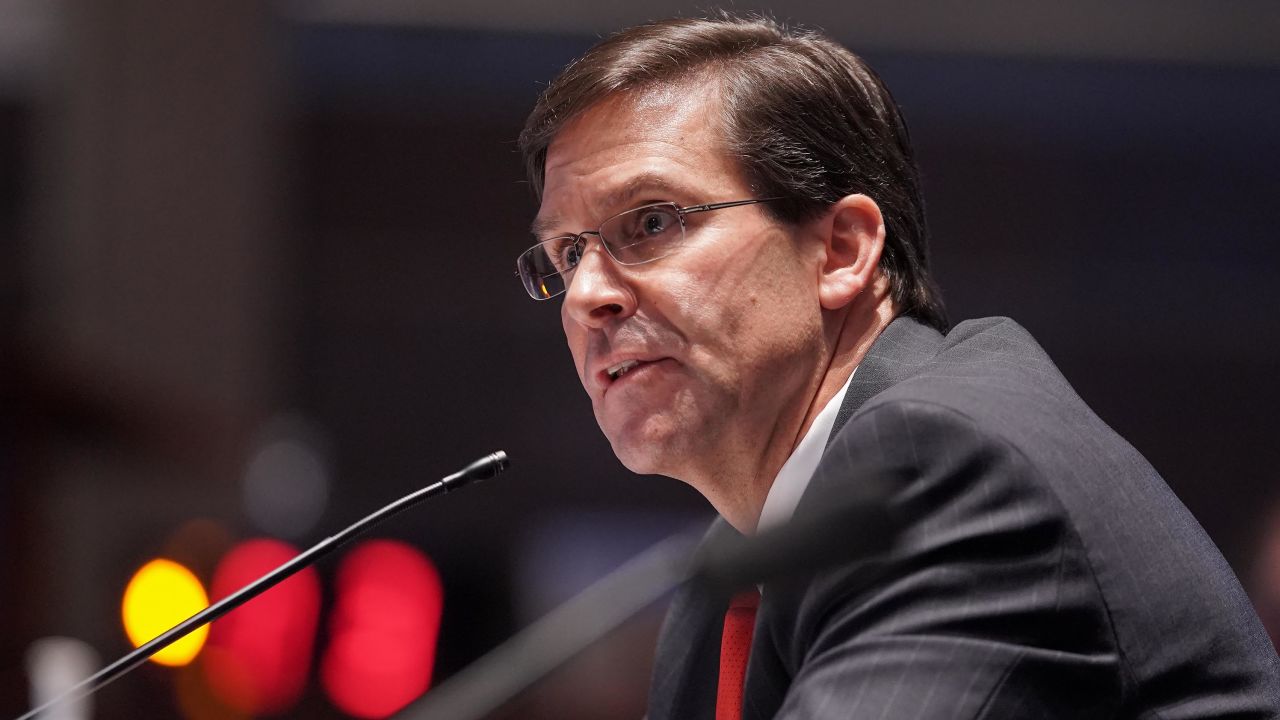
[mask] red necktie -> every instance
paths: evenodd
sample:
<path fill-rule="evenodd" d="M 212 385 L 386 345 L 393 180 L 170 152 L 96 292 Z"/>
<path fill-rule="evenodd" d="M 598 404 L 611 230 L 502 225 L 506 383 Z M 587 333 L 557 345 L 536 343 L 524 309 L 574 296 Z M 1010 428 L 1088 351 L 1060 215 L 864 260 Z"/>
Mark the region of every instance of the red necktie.
<path fill-rule="evenodd" d="M 750 651 L 756 613 L 760 597 L 758 591 L 753 590 L 739 594 L 733 599 L 725 615 L 722 638 L 716 708 L 716 720 L 741 720 L 744 682 Z"/>

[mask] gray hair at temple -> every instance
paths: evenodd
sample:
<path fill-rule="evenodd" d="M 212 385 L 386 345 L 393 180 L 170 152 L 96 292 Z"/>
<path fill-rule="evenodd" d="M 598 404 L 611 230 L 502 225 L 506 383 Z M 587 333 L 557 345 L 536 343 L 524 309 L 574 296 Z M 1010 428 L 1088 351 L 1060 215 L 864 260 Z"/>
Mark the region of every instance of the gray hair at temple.
<path fill-rule="evenodd" d="M 928 271 L 928 233 L 920 184 L 907 126 L 887 87 L 864 61 L 834 41 L 814 31 L 788 28 L 768 18 L 725 16 L 707 19 L 673 19 L 635 26 L 608 37 L 571 64 L 543 92 L 520 134 L 519 144 L 534 191 L 541 200 L 547 149 L 561 129 L 573 118 L 612 94 L 667 87 L 713 88 L 721 104 L 725 152 L 739 161 L 756 196 L 783 198 L 764 206 L 777 221 L 795 225 L 817 217 L 843 196 L 862 193 L 876 201 L 884 217 L 887 237 L 879 266 L 889 280 L 898 311 L 943 331 L 949 326 L 940 294 Z"/>

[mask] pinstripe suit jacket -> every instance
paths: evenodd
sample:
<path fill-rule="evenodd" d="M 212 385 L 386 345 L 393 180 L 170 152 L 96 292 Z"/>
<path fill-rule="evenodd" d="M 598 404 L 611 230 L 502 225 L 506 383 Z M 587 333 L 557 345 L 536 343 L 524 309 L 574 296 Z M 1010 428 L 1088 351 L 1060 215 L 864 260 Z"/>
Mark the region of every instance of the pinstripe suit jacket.
<path fill-rule="evenodd" d="M 872 477 L 891 483 L 893 510 L 907 521 L 889 552 L 764 587 L 744 693 L 744 717 L 816 720 L 828 718 L 1280 718 L 1280 662 L 1235 577 L 1211 541 L 1150 465 L 1088 409 L 1032 338 L 1011 320 L 995 318 L 962 323 L 945 336 L 912 320 L 900 317 L 873 344 L 850 385 L 822 461 L 797 509 L 796 518 L 824 510 L 843 489 Z M 677 593 L 660 636 L 649 706 L 650 720 L 713 718 L 723 606 L 694 586 Z M 719 519 L 710 533 L 735 532 Z"/>

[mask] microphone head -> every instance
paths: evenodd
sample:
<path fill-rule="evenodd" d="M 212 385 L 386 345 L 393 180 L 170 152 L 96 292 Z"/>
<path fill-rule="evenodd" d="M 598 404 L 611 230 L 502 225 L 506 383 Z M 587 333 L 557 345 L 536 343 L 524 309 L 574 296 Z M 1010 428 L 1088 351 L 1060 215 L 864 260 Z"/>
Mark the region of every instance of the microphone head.
<path fill-rule="evenodd" d="M 456 486 L 474 481 L 492 478 L 508 468 L 510 464 L 509 456 L 503 451 L 499 450 L 488 454 L 473 462 L 445 481 L 447 485 Z"/>
<path fill-rule="evenodd" d="M 491 460 L 493 467 L 492 473 L 489 477 L 496 475 L 506 470 L 510 465 L 509 457 L 505 451 L 499 450 L 492 453 L 488 456 Z"/>

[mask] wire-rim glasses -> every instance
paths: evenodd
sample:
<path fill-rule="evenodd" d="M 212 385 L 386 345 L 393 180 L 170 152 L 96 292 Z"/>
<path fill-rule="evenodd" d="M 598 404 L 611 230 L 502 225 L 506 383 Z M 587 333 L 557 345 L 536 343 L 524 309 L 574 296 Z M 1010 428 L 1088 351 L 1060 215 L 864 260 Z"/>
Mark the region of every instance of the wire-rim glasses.
<path fill-rule="evenodd" d="M 573 271 L 582 259 L 587 236 L 596 235 L 610 257 L 620 265 L 633 266 L 651 262 L 671 255 L 683 246 L 685 238 L 685 215 L 779 200 L 775 198 L 737 200 L 680 207 L 674 202 L 653 203 L 619 213 L 603 221 L 598 229 L 560 236 L 539 242 L 521 253 L 517 259 L 517 273 L 529 295 L 536 300 L 546 300 L 565 293 Z"/>

